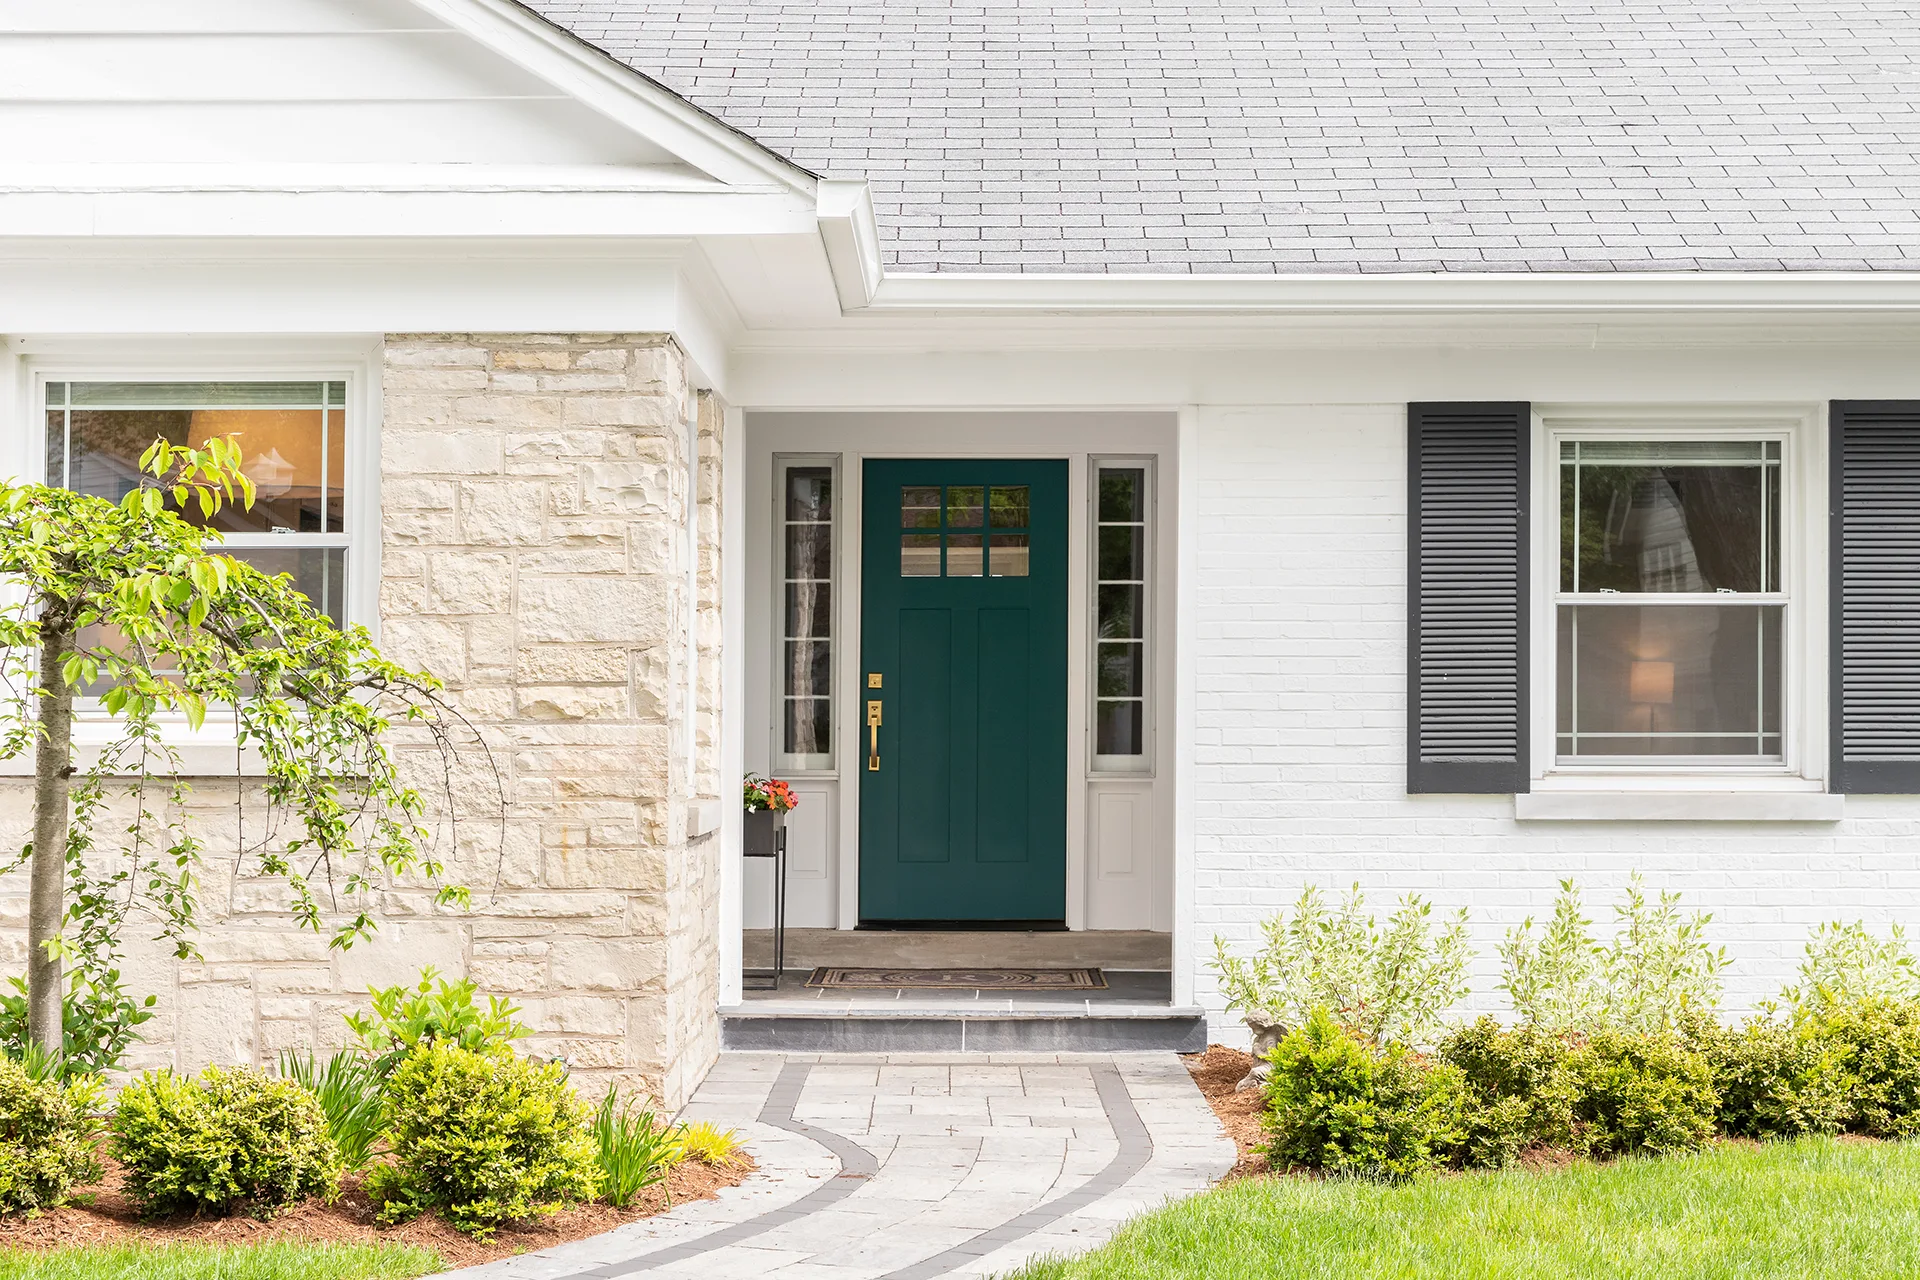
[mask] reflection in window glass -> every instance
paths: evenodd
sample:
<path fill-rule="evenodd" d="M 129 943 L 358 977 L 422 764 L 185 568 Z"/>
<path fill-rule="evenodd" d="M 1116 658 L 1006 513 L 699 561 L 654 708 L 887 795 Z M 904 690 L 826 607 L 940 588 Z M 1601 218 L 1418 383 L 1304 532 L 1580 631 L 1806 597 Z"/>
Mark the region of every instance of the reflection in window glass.
<path fill-rule="evenodd" d="M 976 528 L 982 525 L 984 488 L 978 486 L 956 486 L 947 488 L 946 519 L 947 525 L 952 528 Z"/>
<path fill-rule="evenodd" d="M 901 489 L 901 524 L 903 528 L 939 528 L 941 524 L 941 490 L 936 486 L 912 486 Z"/>
<path fill-rule="evenodd" d="M 1101 465 L 1097 474 L 1095 557 L 1095 752 L 1098 757 L 1145 757 L 1146 637 L 1145 622 L 1146 470 L 1139 466 Z"/>
<path fill-rule="evenodd" d="M 1556 754 L 1563 761 L 1645 758 L 1770 762 L 1784 760 L 1781 714 L 1785 601 L 1781 568 L 1782 450 L 1779 441 L 1671 440 L 1564 440 L 1560 447 L 1560 600 L 1556 613 Z M 1694 597 L 1684 601 L 1648 601 L 1660 594 Z"/>
<path fill-rule="evenodd" d="M 984 577 L 984 552 L 982 535 L 953 533 L 947 536 L 946 563 L 946 576 L 951 577 Z"/>
<path fill-rule="evenodd" d="M 789 756 L 827 756 L 831 751 L 831 693 L 832 647 L 831 631 L 833 472 L 829 466 L 791 466 L 785 472 L 784 572 L 786 600 L 786 627 L 782 657 L 782 751 Z"/>
<path fill-rule="evenodd" d="M 901 576 L 906 577 L 939 577 L 941 573 L 941 539 L 939 534 L 903 534 L 901 538 Z"/>
<path fill-rule="evenodd" d="M 991 489 L 991 525 L 996 528 L 1026 528 L 1029 524 L 1030 507 L 1029 486 L 996 486 Z"/>
<path fill-rule="evenodd" d="M 996 533 L 990 536 L 990 575 L 996 577 L 1029 577 L 1030 552 L 1029 533 Z"/>

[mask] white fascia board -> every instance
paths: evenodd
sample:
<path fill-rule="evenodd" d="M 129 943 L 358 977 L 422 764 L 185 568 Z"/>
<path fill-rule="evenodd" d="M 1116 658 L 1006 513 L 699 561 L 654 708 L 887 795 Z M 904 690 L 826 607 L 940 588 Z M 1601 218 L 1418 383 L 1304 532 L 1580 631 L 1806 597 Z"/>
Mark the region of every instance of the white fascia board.
<path fill-rule="evenodd" d="M 387 190 L 112 191 L 0 192 L 0 241 L 34 238 L 392 238 L 449 239 L 491 236 L 553 241 L 577 237 L 648 239 L 709 235 L 806 234 L 816 226 L 811 203 L 783 190 L 718 188 L 700 191 Z"/>
<path fill-rule="evenodd" d="M 1302 275 L 1080 275 L 943 273 L 884 275 L 863 311 L 870 313 L 1295 314 L 1593 313 L 1920 312 L 1920 272 L 1462 273 Z"/>
<path fill-rule="evenodd" d="M 816 176 L 651 80 L 510 0 L 411 0 L 418 9 L 459 30 L 578 101 L 676 155 L 696 169 L 730 185 L 771 184 L 812 196 Z"/>

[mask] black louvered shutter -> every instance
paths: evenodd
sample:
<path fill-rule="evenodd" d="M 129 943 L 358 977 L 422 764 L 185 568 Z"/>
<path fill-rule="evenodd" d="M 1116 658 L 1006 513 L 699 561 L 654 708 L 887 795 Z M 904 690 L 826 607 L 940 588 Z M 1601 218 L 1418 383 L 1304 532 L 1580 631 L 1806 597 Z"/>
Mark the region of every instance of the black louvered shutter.
<path fill-rule="evenodd" d="M 1920 794 L 1920 401 L 1833 402 L 1830 421 L 1830 698 L 1831 792 Z"/>
<path fill-rule="evenodd" d="M 1530 404 L 1523 403 L 1417 403 L 1409 405 L 1409 791 L 1416 793 L 1512 793 L 1528 791 L 1528 488 L 1531 423 Z"/>

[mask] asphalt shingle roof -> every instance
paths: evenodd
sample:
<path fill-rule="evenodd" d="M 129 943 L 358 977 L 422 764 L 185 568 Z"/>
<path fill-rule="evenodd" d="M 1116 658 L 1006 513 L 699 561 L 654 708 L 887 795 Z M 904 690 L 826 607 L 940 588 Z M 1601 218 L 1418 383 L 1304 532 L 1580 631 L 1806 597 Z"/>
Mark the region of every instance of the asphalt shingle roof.
<path fill-rule="evenodd" d="M 804 166 L 831 177 L 870 181 L 891 271 L 1228 272 L 1787 270 L 1920 269 L 1920 5 L 1911 0 L 1274 0 L 1215 4 L 1072 0 L 532 0 L 535 10 Z"/>

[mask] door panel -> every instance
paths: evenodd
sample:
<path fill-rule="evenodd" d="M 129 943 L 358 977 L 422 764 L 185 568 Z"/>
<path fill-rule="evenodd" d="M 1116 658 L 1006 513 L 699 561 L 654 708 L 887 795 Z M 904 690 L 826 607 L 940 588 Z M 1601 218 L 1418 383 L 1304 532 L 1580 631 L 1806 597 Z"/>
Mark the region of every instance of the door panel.
<path fill-rule="evenodd" d="M 871 461 L 863 473 L 861 726 L 866 729 L 868 704 L 880 703 L 877 769 L 862 755 L 860 911 L 862 921 L 1058 921 L 1065 905 L 1067 470 L 1065 461 L 997 460 Z"/>

